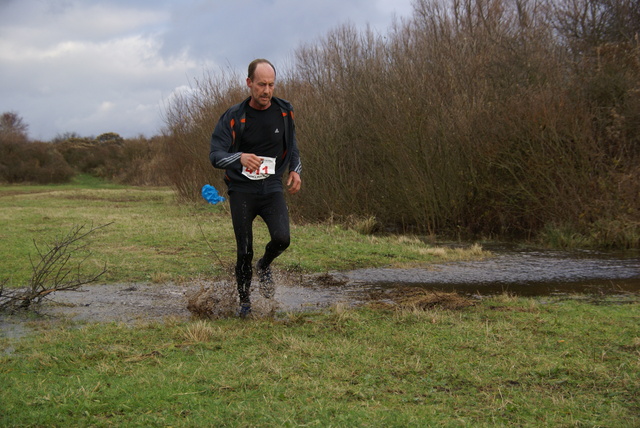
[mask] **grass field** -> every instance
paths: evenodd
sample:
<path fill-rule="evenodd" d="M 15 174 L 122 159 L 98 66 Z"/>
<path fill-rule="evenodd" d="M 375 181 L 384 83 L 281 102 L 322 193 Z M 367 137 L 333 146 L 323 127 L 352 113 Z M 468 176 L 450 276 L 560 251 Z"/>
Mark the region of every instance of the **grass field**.
<path fill-rule="evenodd" d="M 0 426 L 74 426 L 275 427 L 286 426 L 351 427 L 463 426 L 640 427 L 640 298 L 636 295 L 596 298 L 592 296 L 521 298 L 505 295 L 477 300 L 464 308 L 367 306 L 356 309 L 337 306 L 326 312 L 284 313 L 272 318 L 145 322 L 134 325 L 114 323 L 43 322 L 34 316 L 29 324 L 33 333 L 21 338 L 0 337 Z M 55 187 L 0 187 L 1 278 L 9 276 L 14 285 L 28 280 L 34 238 L 42 243 L 78 224 L 110 224 L 90 238 L 94 266 L 108 263 L 108 281 L 174 280 L 222 273 L 221 264 L 233 264 L 233 237 L 225 206 L 180 206 L 169 189 L 130 188 L 87 182 Z M 458 251 L 434 248 L 413 237 L 369 237 L 337 225 L 295 225 L 293 247 L 277 263 L 286 268 L 312 272 L 389 264 L 422 264 L 437 260 L 484 256 L 477 248 Z M 263 229 L 257 239 L 266 239 Z"/>
<path fill-rule="evenodd" d="M 104 282 L 175 281 L 201 276 L 214 276 L 229 270 L 235 262 L 235 242 L 227 204 L 177 204 L 173 190 L 166 188 L 139 188 L 118 186 L 85 178 L 80 183 L 60 186 L 0 186 L 0 259 L 4 260 L 0 268 L 0 279 L 9 277 L 9 285 L 24 285 L 32 274 L 30 260 L 37 256 L 34 243 L 43 247 L 78 226 L 93 227 L 107 225 L 90 236 L 89 248 L 92 252 L 88 267 L 100 267 L 106 263 L 108 271 L 103 278 Z M 368 266 L 415 264 L 484 256 L 479 248 L 455 249 L 435 248 L 416 238 L 366 235 L 340 225 L 324 224 L 292 225 L 292 245 L 276 262 L 281 269 L 315 272 L 338 270 Z M 259 253 L 267 242 L 268 232 L 259 218 L 255 224 L 255 250 Z"/>

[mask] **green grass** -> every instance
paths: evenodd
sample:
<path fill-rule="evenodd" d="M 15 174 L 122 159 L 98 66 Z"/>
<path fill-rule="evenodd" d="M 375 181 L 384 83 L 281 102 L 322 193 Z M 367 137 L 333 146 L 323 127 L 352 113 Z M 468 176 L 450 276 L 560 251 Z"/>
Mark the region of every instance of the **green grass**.
<path fill-rule="evenodd" d="M 96 269 L 106 263 L 108 271 L 101 279 L 105 282 L 121 282 L 185 280 L 201 276 L 217 276 L 235 264 L 235 241 L 227 205 L 177 204 L 174 192 L 167 188 L 139 188 L 113 185 L 85 177 L 75 184 L 54 186 L 0 186 L 0 260 L 0 281 L 7 277 L 11 286 L 25 285 L 31 275 L 30 259 L 37 258 L 34 243 L 43 247 L 69 232 L 73 227 L 110 225 L 97 231 L 88 238 L 92 256 L 85 266 Z M 278 268 L 316 272 L 393 264 L 420 264 L 441 260 L 484 256 L 476 246 L 467 251 L 436 249 L 415 238 L 363 235 L 354 230 L 331 224 L 311 225 L 292 225 L 292 245 L 277 261 Z M 259 218 L 255 224 L 255 250 L 261 252 L 269 237 L 266 226 Z"/>
<path fill-rule="evenodd" d="M 462 310 L 346 310 L 337 308 L 326 314 L 291 314 L 280 319 L 201 321 L 130 326 L 119 324 L 90 324 L 68 329 L 44 327 L 34 336 L 11 342 L 15 349 L 9 354 L 0 354 L 1 426 L 398 426 L 532 426 L 634 427 L 640 425 L 640 327 L 637 296 L 621 304 L 594 304 L 576 299 L 514 299 L 501 296 Z"/>

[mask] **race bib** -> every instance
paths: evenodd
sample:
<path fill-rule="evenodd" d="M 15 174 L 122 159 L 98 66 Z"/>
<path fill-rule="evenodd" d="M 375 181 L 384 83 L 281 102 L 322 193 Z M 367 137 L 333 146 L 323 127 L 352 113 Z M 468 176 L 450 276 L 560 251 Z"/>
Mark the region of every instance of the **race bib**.
<path fill-rule="evenodd" d="M 258 170 L 253 170 L 246 168 L 248 167 L 243 166 L 242 170 L 242 174 L 252 180 L 261 180 L 266 178 L 271 175 L 275 174 L 276 164 L 276 158 L 266 157 L 262 157 L 263 160 L 261 165 Z"/>

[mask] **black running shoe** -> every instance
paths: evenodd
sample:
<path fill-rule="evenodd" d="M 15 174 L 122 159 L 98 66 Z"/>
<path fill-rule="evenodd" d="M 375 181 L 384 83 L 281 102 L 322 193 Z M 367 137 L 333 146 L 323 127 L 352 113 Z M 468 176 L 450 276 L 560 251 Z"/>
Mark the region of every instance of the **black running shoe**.
<path fill-rule="evenodd" d="M 259 281 L 259 285 L 258 290 L 264 298 L 269 299 L 273 297 L 275 293 L 275 284 L 273 280 L 270 266 L 265 267 L 267 268 L 262 268 L 262 258 L 256 263 L 256 270 Z"/>
<path fill-rule="evenodd" d="M 241 303 L 238 315 L 241 318 L 248 318 L 251 314 L 252 312 L 250 303 Z"/>

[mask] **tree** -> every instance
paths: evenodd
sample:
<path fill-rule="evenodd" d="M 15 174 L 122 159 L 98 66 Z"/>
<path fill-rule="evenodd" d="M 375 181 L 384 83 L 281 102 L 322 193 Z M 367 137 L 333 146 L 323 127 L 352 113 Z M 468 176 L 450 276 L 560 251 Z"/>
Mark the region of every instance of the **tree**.
<path fill-rule="evenodd" d="M 24 121 L 17 113 L 12 111 L 3 113 L 0 117 L 0 141 L 7 142 L 25 142 L 29 139 L 27 135 L 28 129 L 28 125 Z"/>
<path fill-rule="evenodd" d="M 119 134 L 112 132 L 107 132 L 109 133 L 104 133 L 98 136 L 95 140 L 96 142 L 101 144 L 114 143 L 120 145 L 124 142 L 124 140 Z"/>
<path fill-rule="evenodd" d="M 51 142 L 54 143 L 61 143 L 72 139 L 76 140 L 82 138 L 78 133 L 74 132 L 63 132 L 65 133 L 60 133 L 55 136 L 52 140 Z"/>
<path fill-rule="evenodd" d="M 570 48 L 577 54 L 591 54 L 592 50 L 606 44 L 633 44 L 640 32 L 640 3 L 636 0 L 563 0 L 558 2 L 551 2 L 555 10 L 555 24 L 561 36 L 567 41 Z"/>

